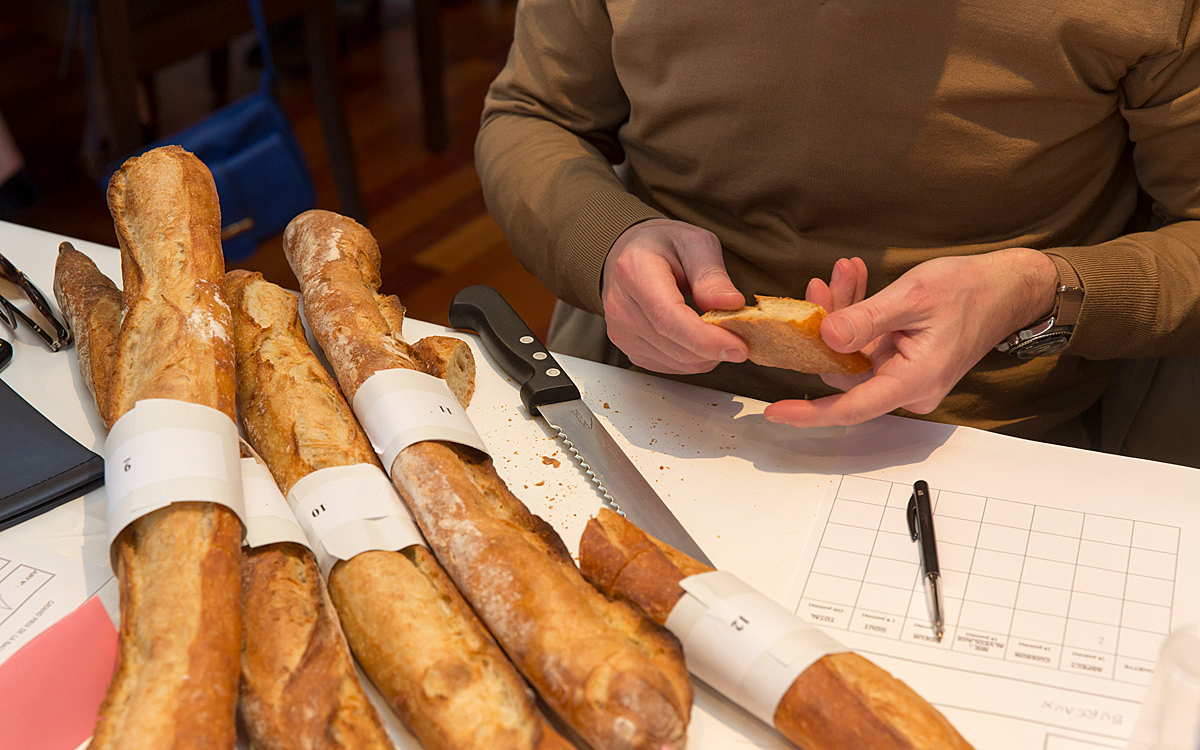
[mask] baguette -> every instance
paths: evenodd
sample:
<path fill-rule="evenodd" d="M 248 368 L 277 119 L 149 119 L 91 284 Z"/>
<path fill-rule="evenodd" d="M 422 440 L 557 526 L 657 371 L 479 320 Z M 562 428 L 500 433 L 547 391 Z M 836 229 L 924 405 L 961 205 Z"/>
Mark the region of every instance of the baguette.
<path fill-rule="evenodd" d="M 116 356 L 116 343 L 120 328 L 122 295 L 115 283 L 97 269 L 93 261 L 66 241 L 60 244 L 55 266 L 54 291 L 58 304 L 74 334 L 78 367 L 84 382 L 94 399 L 102 420 L 107 428 L 112 424 L 109 401 L 110 379 Z"/>
<path fill-rule="evenodd" d="M 117 334 L 111 282 L 71 250 L 59 253 L 55 290 L 74 329 L 83 373 L 108 428 L 142 398 L 171 398 L 211 407 L 233 416 L 233 350 L 228 334 L 229 312 L 222 295 L 223 260 L 219 237 L 219 208 L 211 176 L 199 160 L 177 147 L 166 147 L 127 161 L 110 180 L 108 199 L 121 250 L 124 314 Z M 143 748 L 232 748 L 236 737 L 235 715 L 241 623 L 239 566 L 242 527 L 234 512 L 213 503 L 179 502 L 149 513 L 130 524 L 113 543 L 120 599 L 118 664 L 103 703 L 90 748 L 132 750 Z"/>
<path fill-rule="evenodd" d="M 852 652 L 829 654 L 810 665 L 790 686 L 774 712 L 774 726 L 789 740 L 806 750 L 837 750 L 860 747 L 881 750 L 970 750 L 970 746 L 941 714 L 904 683 L 870 661 Z M 580 543 L 580 565 L 585 577 L 607 595 L 631 601 L 656 622 L 663 624 L 682 595 L 681 579 L 713 570 L 645 533 L 631 522 L 607 509 L 601 509 L 597 516 L 588 521 Z"/>
<path fill-rule="evenodd" d="M 243 632 L 239 710 L 254 750 L 392 750 L 393 745 L 362 687 L 336 613 L 311 550 L 293 542 L 277 542 L 243 550 L 242 570 Z M 243 443 L 242 454 L 266 465 L 253 449 Z"/>
<path fill-rule="evenodd" d="M 609 602 L 583 580 L 556 532 L 510 493 L 486 455 L 452 444 L 425 440 L 402 450 L 389 468 L 391 476 L 443 566 L 513 660 L 551 708 L 595 748 L 683 748 L 691 701 L 691 687 L 676 640 L 623 603 Z M 380 250 L 369 232 L 354 221 L 328 212 L 309 211 L 293 220 L 285 231 L 285 252 L 301 284 L 307 318 L 334 369 L 345 394 L 352 399 L 364 381 L 380 369 L 417 367 L 396 323 L 398 300 L 378 294 Z"/>
<path fill-rule="evenodd" d="M 872 362 L 861 353 L 839 353 L 830 348 L 821 337 L 820 327 L 826 313 L 823 307 L 814 303 L 796 299 L 755 295 L 757 304 L 732 311 L 712 310 L 701 316 L 701 320 L 731 331 L 745 340 L 749 350 L 748 358 L 757 364 L 816 374 L 857 374 L 872 369 Z"/>
<path fill-rule="evenodd" d="M 568 747 L 538 716 L 532 694 L 427 549 L 414 544 L 398 552 L 368 551 L 336 564 L 329 573 L 329 590 L 351 648 L 367 674 L 427 750 L 442 750 Z M 365 463 L 379 466 L 375 453 L 336 386 L 306 343 L 295 296 L 247 271 L 232 271 L 228 276 L 229 296 L 233 306 L 238 359 L 240 413 L 250 442 L 260 451 L 285 494 L 299 480 L 317 469 Z M 311 689 L 319 687 L 318 675 L 312 675 Z"/>

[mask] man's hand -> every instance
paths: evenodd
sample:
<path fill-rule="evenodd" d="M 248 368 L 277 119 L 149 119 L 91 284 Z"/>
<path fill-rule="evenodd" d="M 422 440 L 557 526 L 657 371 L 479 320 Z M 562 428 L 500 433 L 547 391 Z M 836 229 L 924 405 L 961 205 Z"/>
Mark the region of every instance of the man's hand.
<path fill-rule="evenodd" d="M 821 324 L 821 336 L 830 347 L 840 352 L 862 351 L 873 360 L 873 372 L 860 376 L 825 377 L 826 382 L 847 392 L 810 401 L 789 399 L 770 405 L 763 414 L 770 420 L 803 427 L 858 424 L 900 408 L 921 414 L 931 412 L 969 369 L 1008 334 L 1050 313 L 1058 277 L 1052 261 L 1042 253 L 1023 247 L 980 255 L 937 258 L 918 265 L 872 297 L 865 299 L 866 265 L 843 259 L 837 263 L 828 286 L 818 280 L 810 284 L 807 296 L 832 311 Z"/>
<path fill-rule="evenodd" d="M 616 240 L 606 259 L 603 272 L 602 298 L 609 339 L 628 356 L 633 364 L 655 371 L 676 374 L 707 372 L 722 361 L 745 361 L 748 349 L 742 339 L 726 330 L 702 322 L 694 310 L 685 304 L 683 295 L 690 293 L 701 310 L 737 309 L 745 305 L 745 297 L 734 287 L 726 272 L 719 241 L 711 232 L 679 221 L 654 219 L 631 226 Z"/>

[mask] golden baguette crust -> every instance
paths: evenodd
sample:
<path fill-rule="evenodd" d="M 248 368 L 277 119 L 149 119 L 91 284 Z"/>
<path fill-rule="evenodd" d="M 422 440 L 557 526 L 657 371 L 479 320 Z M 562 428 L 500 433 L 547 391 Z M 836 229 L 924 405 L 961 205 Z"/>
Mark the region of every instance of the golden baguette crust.
<path fill-rule="evenodd" d="M 229 332 L 230 313 L 224 298 L 224 273 L 218 200 L 210 172 L 198 159 L 178 146 L 166 146 L 127 161 L 111 178 L 107 195 L 122 255 L 123 301 L 124 318 L 118 343 L 119 354 L 112 384 L 114 422 L 142 398 L 174 398 L 215 408 L 234 418 L 235 389 L 233 344 Z"/>
<path fill-rule="evenodd" d="M 247 732 L 256 750 L 318 749 L 323 750 L 392 750 L 393 746 L 360 683 L 338 618 L 311 552 L 301 545 L 283 542 L 245 550 L 242 568 L 244 628 L 239 705 Z"/>
<path fill-rule="evenodd" d="M 282 542 L 244 549 L 242 569 L 243 631 L 239 709 L 252 747 L 256 750 L 392 750 L 393 746 L 360 683 L 341 626 L 312 552 L 300 544 Z M 244 439 L 240 445 L 243 458 L 252 458 L 265 467 L 266 463 Z M 238 310 L 234 305 L 234 329 L 236 335 Z"/>
<path fill-rule="evenodd" d="M 471 450 L 437 442 L 423 442 L 402 450 L 390 469 L 393 478 L 438 557 L 460 589 L 543 699 L 591 745 L 606 748 L 682 748 L 691 704 L 691 687 L 675 639 L 622 604 L 610 603 L 584 582 L 557 534 L 510 493 L 488 459 Z M 349 399 L 376 370 L 417 366 L 387 311 L 394 303 L 378 294 L 379 250 L 370 233 L 353 221 L 329 212 L 309 211 L 293 220 L 285 231 L 285 251 L 303 289 L 306 315 Z"/>
<path fill-rule="evenodd" d="M 113 543 L 120 596 L 119 662 L 103 704 L 90 748 L 232 748 L 236 737 L 235 718 L 241 626 L 239 569 L 242 526 L 232 510 L 210 503 L 178 502 L 144 516 L 129 525 Z M 229 311 L 223 299 L 223 259 L 219 237 L 219 208 L 211 176 L 199 160 L 177 147 L 167 147 L 127 161 L 110 180 L 108 198 L 122 254 L 124 316 L 108 385 L 93 366 L 93 386 L 99 394 L 109 389 L 107 420 L 115 421 L 140 399 L 165 397 L 216 408 L 233 417 L 234 394 L 232 341 L 228 337 Z"/>
<path fill-rule="evenodd" d="M 678 583 L 685 577 L 715 570 L 672 548 L 659 542 L 623 517 L 606 508 L 601 508 L 596 517 L 589 519 L 580 541 L 580 568 L 585 578 L 608 597 L 625 599 L 637 606 L 655 622 L 663 625 L 676 603 L 685 593 Z"/>
<path fill-rule="evenodd" d="M 702 321 L 730 330 L 745 340 L 749 350 L 749 359 L 757 364 L 816 374 L 857 374 L 871 370 L 872 362 L 861 353 L 839 353 L 830 348 L 821 337 L 819 328 L 827 312 L 820 305 L 795 299 L 755 295 L 757 304 L 732 311 L 712 310 L 701 316 Z"/>
<path fill-rule="evenodd" d="M 529 690 L 427 549 L 415 544 L 399 552 L 370 551 L 335 565 L 329 577 L 329 591 L 353 652 L 374 683 L 428 750 L 489 749 L 555 747 L 555 734 L 541 723 Z M 374 451 L 333 381 L 306 344 L 295 296 L 263 280 L 260 274 L 236 270 L 228 275 L 229 296 L 233 304 L 239 368 L 239 407 L 250 442 L 260 451 L 285 494 L 297 480 L 320 468 L 365 463 L 378 465 Z"/>
<path fill-rule="evenodd" d="M 433 549 L 464 594 L 544 700 L 595 748 L 683 748 L 691 704 L 691 686 L 676 639 L 625 604 L 609 601 L 584 582 L 557 533 L 511 494 L 488 458 L 470 450 L 432 441 L 419 443 L 401 451 L 393 467 L 393 476 Z"/>
<path fill-rule="evenodd" d="M 848 652 L 826 655 L 806 669 L 791 685 L 774 713 L 774 724 L 785 737 L 806 750 L 835 750 L 864 747 L 882 750 L 970 750 L 970 746 L 941 714 L 904 683 L 860 655 Z M 678 583 L 685 577 L 713 570 L 647 534 L 626 519 L 607 509 L 603 509 L 587 523 L 580 545 L 580 565 L 585 577 L 608 595 L 632 601 L 657 622 L 664 623 L 683 592 Z"/>
<path fill-rule="evenodd" d="M 398 368 L 419 369 L 410 346 L 401 337 L 404 307 L 395 296 L 378 294 L 380 255 L 376 240 L 367 229 L 353 220 L 328 211 L 310 210 L 292 220 L 284 231 L 284 249 L 304 295 L 306 317 L 327 357 L 334 367 L 342 390 L 350 401 L 365 380 L 379 370 Z M 337 309 L 338 301 L 351 292 L 356 303 Z"/>
<path fill-rule="evenodd" d="M 120 328 L 122 295 L 115 283 L 102 273 L 90 258 L 77 250 L 69 242 L 62 242 L 56 260 L 53 287 L 56 299 L 74 335 L 78 367 L 87 388 L 92 394 L 102 420 L 107 428 L 112 424 L 109 402 L 111 375 L 116 356 L 116 343 Z"/>

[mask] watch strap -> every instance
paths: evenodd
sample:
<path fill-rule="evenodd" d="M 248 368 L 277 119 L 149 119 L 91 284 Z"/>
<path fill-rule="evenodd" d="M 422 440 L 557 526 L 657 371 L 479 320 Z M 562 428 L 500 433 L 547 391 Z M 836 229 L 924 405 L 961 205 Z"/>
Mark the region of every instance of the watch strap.
<path fill-rule="evenodd" d="M 1078 323 L 1083 303 L 1083 286 L 1079 275 L 1071 264 L 1066 259 L 1054 254 L 1046 254 L 1055 265 L 1058 274 L 1059 284 L 1056 291 L 1055 306 L 1052 316 L 1055 320 L 1056 325 L 1073 327 Z"/>

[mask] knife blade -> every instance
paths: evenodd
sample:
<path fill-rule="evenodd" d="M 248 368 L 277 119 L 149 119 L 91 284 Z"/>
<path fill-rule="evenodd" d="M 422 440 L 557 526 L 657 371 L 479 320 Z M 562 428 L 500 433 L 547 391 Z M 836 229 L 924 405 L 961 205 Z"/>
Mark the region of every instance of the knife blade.
<path fill-rule="evenodd" d="M 492 287 L 477 285 L 462 289 L 453 300 L 448 314 L 452 327 L 477 333 L 488 351 L 506 373 L 521 383 L 520 396 L 529 413 L 543 418 L 583 468 L 610 507 L 653 536 L 711 567 L 715 567 L 583 401 L 579 391 L 557 362 L 503 297 Z"/>

